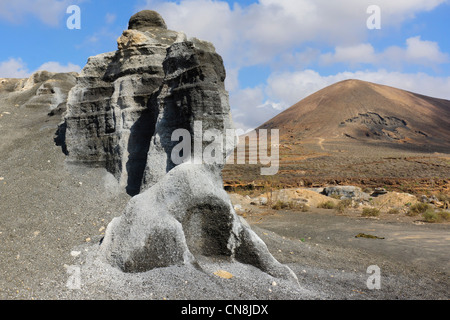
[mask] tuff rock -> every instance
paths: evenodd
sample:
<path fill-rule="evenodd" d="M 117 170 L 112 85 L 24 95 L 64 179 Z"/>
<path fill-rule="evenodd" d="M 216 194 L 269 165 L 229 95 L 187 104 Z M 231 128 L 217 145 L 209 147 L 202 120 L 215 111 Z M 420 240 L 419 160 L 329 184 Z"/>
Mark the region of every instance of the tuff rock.
<path fill-rule="evenodd" d="M 66 101 L 69 92 L 76 83 L 77 73 L 73 72 L 65 73 L 56 73 L 45 71 L 37 71 L 27 78 L 21 79 L 0 79 L 0 92 L 5 92 L 10 93 L 10 98 L 14 104 L 23 108 L 45 108 L 49 111 L 50 115 L 61 114 L 66 110 Z"/>
<path fill-rule="evenodd" d="M 122 187 L 126 188 L 129 194 L 134 195 L 141 191 L 141 182 L 146 163 L 151 138 L 154 134 L 156 121 L 158 116 L 158 108 L 155 102 L 161 85 L 164 79 L 163 63 L 167 48 L 176 41 L 185 38 L 183 34 L 154 26 L 151 31 L 144 32 L 133 29 L 125 30 L 118 40 L 118 51 L 105 53 L 90 58 L 78 78 L 77 84 L 70 92 L 68 99 L 68 109 L 63 127 L 69 162 L 86 164 L 104 167 L 116 177 Z"/>
<path fill-rule="evenodd" d="M 126 272 L 143 272 L 159 267 L 167 267 L 173 265 L 197 265 L 197 257 L 213 257 L 217 259 L 229 259 L 253 265 L 275 277 L 297 281 L 296 275 L 287 267 L 281 264 L 271 255 L 263 241 L 251 230 L 249 226 L 236 215 L 228 196 L 221 185 L 220 172 L 202 165 L 184 163 L 174 168 L 152 187 L 139 195 L 135 196 L 128 204 L 123 215 L 113 220 L 108 227 L 102 245 L 102 250 L 108 262 Z"/>
<path fill-rule="evenodd" d="M 221 57 L 216 53 L 212 44 L 194 38 L 187 41 L 185 34 L 168 30 L 159 14 L 147 10 L 134 15 L 130 20 L 129 27 L 118 40 L 118 50 L 90 58 L 78 78 L 77 84 L 70 93 L 68 100 L 68 111 L 60 131 L 65 135 L 65 143 L 69 162 L 103 166 L 117 178 L 121 186 L 125 188 L 130 195 L 135 195 L 152 185 L 175 165 L 170 160 L 170 150 L 177 143 L 171 142 L 171 134 L 174 128 L 184 128 L 193 134 L 194 121 L 203 121 L 203 130 L 214 128 L 221 131 L 232 127 L 229 111 L 228 95 L 224 87 L 225 71 Z"/>
<path fill-rule="evenodd" d="M 143 272 L 156 268 L 178 265 L 199 266 L 198 261 L 207 258 L 234 260 L 252 265 L 274 276 L 298 281 L 295 274 L 287 267 L 275 260 L 264 243 L 236 213 L 224 188 L 221 173 L 226 157 L 235 145 L 234 137 L 225 136 L 225 130 L 233 128 L 227 92 L 224 85 L 226 74 L 222 59 L 211 43 L 193 38 L 189 39 L 182 33 L 168 30 L 162 18 L 154 11 L 143 11 L 130 18 L 129 27 L 118 40 L 118 51 L 91 57 L 78 78 L 77 84 L 69 94 L 68 109 L 65 119 L 68 161 L 106 167 L 133 196 L 123 214 L 108 225 L 101 247 L 101 255 L 107 262 L 125 272 Z M 183 163 L 174 163 L 171 154 L 178 141 L 172 141 L 173 130 L 182 129 L 188 132 L 194 149 L 198 123 L 201 124 L 201 150 L 211 141 L 203 142 L 203 131 L 210 130 L 224 134 L 219 136 L 222 141 L 213 141 L 222 147 L 214 151 L 216 160 L 211 163 L 195 163 L 195 151 L 186 156 Z"/>

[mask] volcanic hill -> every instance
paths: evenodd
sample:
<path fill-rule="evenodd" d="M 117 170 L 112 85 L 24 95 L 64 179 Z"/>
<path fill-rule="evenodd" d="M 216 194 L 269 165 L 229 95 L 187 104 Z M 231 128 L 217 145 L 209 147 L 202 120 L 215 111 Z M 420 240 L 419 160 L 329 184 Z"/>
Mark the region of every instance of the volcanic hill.
<path fill-rule="evenodd" d="M 450 101 L 429 97 L 382 85 L 356 80 L 346 80 L 327 87 L 309 96 L 260 126 L 258 129 L 272 129 L 279 128 L 284 141 L 316 139 L 326 139 L 350 141 L 354 139 L 362 142 L 373 143 L 385 142 L 390 143 L 393 148 L 397 145 L 408 144 L 410 148 L 425 148 L 425 150 L 446 148 L 450 148 Z"/>
<path fill-rule="evenodd" d="M 426 96 L 383 85 L 357 80 L 346 80 L 332 85 L 312 94 L 255 129 L 279 129 L 280 141 L 280 167 L 277 174 L 269 179 L 284 186 L 337 184 L 352 183 L 371 187 L 389 185 L 398 187 L 413 184 L 429 187 L 430 178 L 435 189 L 446 190 L 450 176 L 450 101 Z M 267 177 L 259 176 L 259 166 L 241 165 L 232 164 L 226 167 L 224 178 L 229 184 L 267 181 Z"/>

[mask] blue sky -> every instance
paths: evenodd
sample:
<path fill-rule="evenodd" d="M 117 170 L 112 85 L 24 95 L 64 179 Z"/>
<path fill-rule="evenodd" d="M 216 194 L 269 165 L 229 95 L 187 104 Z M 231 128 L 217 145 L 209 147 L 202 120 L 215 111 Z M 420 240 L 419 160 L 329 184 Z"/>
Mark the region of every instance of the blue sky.
<path fill-rule="evenodd" d="M 139 0 L 131 1 L 107 0 L 0 0 L 0 35 L 3 43 L 0 52 L 0 77 L 26 77 L 40 69 L 59 72 L 80 71 L 90 56 L 116 49 L 116 40 L 127 27 L 129 17 L 141 9 L 153 9 L 161 13 L 170 29 L 184 32 L 189 36 L 211 41 L 224 59 L 227 72 L 226 86 L 230 94 L 230 102 L 236 127 L 244 129 L 255 127 L 315 91 L 344 79 L 353 78 L 384 84 L 440 98 L 450 99 L 450 21 L 450 0 L 444 0 L 235 0 Z M 78 5 L 81 10 L 81 30 L 69 30 L 65 24 L 70 15 L 65 12 L 70 5 Z M 380 10 L 381 29 L 368 30 L 366 22 L 371 16 L 366 9 L 371 5 L 377 5 Z"/>

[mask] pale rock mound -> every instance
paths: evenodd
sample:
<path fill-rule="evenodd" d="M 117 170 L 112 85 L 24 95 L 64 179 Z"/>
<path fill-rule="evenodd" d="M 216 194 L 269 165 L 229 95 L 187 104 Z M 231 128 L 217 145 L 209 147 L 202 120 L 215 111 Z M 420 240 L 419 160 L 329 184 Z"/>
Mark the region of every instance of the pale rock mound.
<path fill-rule="evenodd" d="M 211 43 L 195 39 L 187 39 L 184 34 L 168 30 L 159 14 L 152 11 L 143 11 L 130 18 L 129 27 L 118 40 L 118 51 L 90 58 L 69 96 L 68 111 L 65 118 L 67 151 L 69 161 L 106 167 L 133 196 L 123 215 L 113 220 L 108 226 L 100 248 L 100 258 L 127 273 L 143 272 L 156 268 L 180 265 L 201 267 L 198 262 L 204 258 L 225 261 L 236 261 L 254 266 L 275 277 L 297 281 L 295 274 L 286 266 L 281 265 L 270 253 L 262 240 L 237 216 L 223 187 L 221 172 L 227 155 L 235 147 L 235 137 L 226 135 L 227 129 L 233 129 L 227 93 L 224 86 L 225 72 L 222 60 Z M 172 135 L 179 128 L 188 134 L 188 150 L 183 149 L 182 162 L 174 161 L 172 152 L 179 141 L 172 141 Z M 217 133 L 212 140 L 202 134 L 207 131 Z M 210 149 L 209 161 L 204 161 L 211 142 L 217 147 Z M 200 148 L 201 164 L 196 164 L 197 155 Z"/>
<path fill-rule="evenodd" d="M 129 203 L 123 216 L 114 219 L 108 227 L 102 245 L 107 261 L 126 272 L 144 272 L 154 268 L 188 264 L 196 265 L 196 257 L 200 256 L 234 260 L 253 265 L 275 277 L 297 281 L 297 277 L 291 270 L 274 259 L 263 242 L 235 213 L 227 194 L 223 189 L 218 171 L 214 172 L 202 165 L 182 164 L 173 169 L 160 181 L 148 190 L 132 199 Z"/>

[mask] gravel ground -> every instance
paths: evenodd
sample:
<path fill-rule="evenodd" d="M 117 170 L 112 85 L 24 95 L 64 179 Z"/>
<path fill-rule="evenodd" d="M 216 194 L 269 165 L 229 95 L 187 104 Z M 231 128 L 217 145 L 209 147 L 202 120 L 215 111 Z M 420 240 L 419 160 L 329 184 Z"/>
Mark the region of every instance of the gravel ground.
<path fill-rule="evenodd" d="M 253 267 L 221 260 L 205 259 L 199 262 L 203 270 L 182 266 L 158 269 L 138 274 L 124 274 L 104 263 L 98 257 L 98 244 L 106 227 L 112 218 L 120 215 L 130 197 L 118 189 L 115 179 L 102 168 L 82 168 L 65 163 L 65 156 L 52 141 L 60 118 L 48 116 L 43 110 L 1 106 L 0 113 L 7 112 L 0 120 L 1 141 L 0 150 L 0 299 L 12 300 L 25 299 L 170 299 L 190 300 L 201 299 L 225 300 L 230 299 L 282 300 L 353 299 L 449 299 L 448 256 L 449 230 L 447 225 L 428 226 L 420 230 L 433 241 L 417 247 L 424 240 L 397 236 L 390 241 L 390 235 L 397 233 L 406 235 L 415 231 L 407 224 L 394 225 L 380 221 L 376 230 L 390 230 L 385 240 L 353 239 L 354 231 L 373 230 L 372 220 L 342 220 L 334 215 L 281 213 L 262 219 L 252 217 L 248 219 L 254 230 L 260 235 L 276 258 L 291 267 L 299 279 L 299 285 L 273 278 Z M 371 290 L 367 288 L 368 265 L 378 265 L 381 271 L 381 290 Z M 213 275 L 218 270 L 224 270 L 234 275 L 230 280 Z"/>

